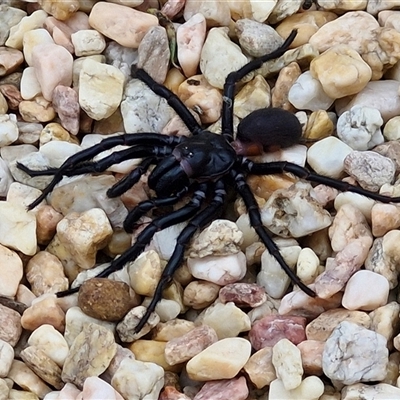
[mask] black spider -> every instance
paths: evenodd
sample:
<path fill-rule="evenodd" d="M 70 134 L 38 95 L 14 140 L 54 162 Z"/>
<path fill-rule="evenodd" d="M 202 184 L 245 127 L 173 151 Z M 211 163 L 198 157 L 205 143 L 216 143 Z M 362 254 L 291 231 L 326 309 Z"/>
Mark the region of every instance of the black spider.
<path fill-rule="evenodd" d="M 260 153 L 272 146 L 288 147 L 299 142 L 302 131 L 299 121 L 292 113 L 278 108 L 260 109 L 250 114 L 241 121 L 238 127 L 236 141 L 233 136 L 233 108 L 235 84 L 247 74 L 261 67 L 264 62 L 282 56 L 297 35 L 294 30 L 281 47 L 269 54 L 254 60 L 227 76 L 224 87 L 222 117 L 222 134 L 218 135 L 203 129 L 178 97 L 165 87 L 157 83 L 142 69 L 133 69 L 133 74 L 148 85 L 156 94 L 164 98 L 177 113 L 192 133 L 192 137 L 172 137 L 156 133 L 125 134 L 105 139 L 101 142 L 68 158 L 60 168 L 34 171 L 18 163 L 19 168 L 31 176 L 54 175 L 52 181 L 43 191 L 42 195 L 29 205 L 29 209 L 35 208 L 50 192 L 63 177 L 104 171 L 111 166 L 128 159 L 143 158 L 139 166 L 107 191 L 109 197 L 119 196 L 133 186 L 151 166 L 156 165 L 148 177 L 148 186 L 156 192 L 155 197 L 141 203 L 130 212 L 124 223 L 127 232 L 132 232 L 135 223 L 151 209 L 175 204 L 187 193 L 191 193 L 191 199 L 183 206 L 175 211 L 155 218 L 138 236 L 135 244 L 113 261 L 98 277 L 106 277 L 111 273 L 124 267 L 126 263 L 135 259 L 143 251 L 157 231 L 185 221 L 189 221 L 178 237 L 173 253 L 164 270 L 147 311 L 136 328 L 136 332 L 141 330 L 162 297 L 162 292 L 171 281 L 174 273 L 182 263 L 185 248 L 197 230 L 204 227 L 219 215 L 225 202 L 226 186 L 232 184 L 244 201 L 248 211 L 250 223 L 268 250 L 275 258 L 293 282 L 311 297 L 317 295 L 305 285 L 287 265 L 263 224 L 255 198 L 246 182 L 247 174 L 261 175 L 288 172 L 306 180 L 327 185 L 342 191 L 351 191 L 382 202 L 400 202 L 400 197 L 392 198 L 367 191 L 347 183 L 313 173 L 298 165 L 287 162 L 255 163 L 244 157 L 254 153 L 254 148 Z M 91 161 L 96 155 L 118 145 L 128 145 L 127 149 L 116 152 L 96 162 Z M 56 294 L 60 297 L 76 292 L 78 287 Z"/>

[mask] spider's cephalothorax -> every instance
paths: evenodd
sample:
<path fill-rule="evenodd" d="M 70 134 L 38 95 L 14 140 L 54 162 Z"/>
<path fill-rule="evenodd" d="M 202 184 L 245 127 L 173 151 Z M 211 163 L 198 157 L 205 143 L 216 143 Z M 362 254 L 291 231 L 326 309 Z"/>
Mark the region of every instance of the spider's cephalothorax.
<path fill-rule="evenodd" d="M 115 258 L 98 277 L 107 277 L 110 273 L 123 268 L 126 263 L 135 259 L 147 246 L 156 232 L 173 225 L 188 221 L 179 235 L 172 255 L 163 272 L 147 311 L 135 329 L 140 331 L 162 297 L 162 292 L 171 281 L 174 273 L 183 261 L 185 248 L 197 230 L 203 228 L 220 214 L 226 200 L 225 186 L 233 184 L 238 196 L 242 197 L 248 212 L 250 223 L 268 250 L 275 258 L 294 283 L 310 296 L 315 296 L 314 292 L 302 282 L 287 265 L 263 224 L 256 200 L 246 182 L 246 177 L 251 174 L 260 175 L 288 172 L 306 180 L 327 185 L 342 191 L 351 191 L 381 202 L 400 202 L 400 197 L 392 198 L 367 191 L 347 183 L 313 173 L 298 165 L 287 162 L 273 162 L 259 163 L 246 160 L 245 155 L 257 154 L 274 147 L 287 147 L 299 142 L 302 127 L 296 117 L 288 111 L 273 108 L 254 111 L 239 123 L 236 141 L 233 136 L 233 109 L 235 84 L 250 72 L 260 68 L 264 62 L 282 56 L 297 35 L 294 30 L 281 47 L 269 54 L 254 60 L 227 76 L 224 87 L 224 98 L 221 121 L 223 134 L 218 135 L 203 129 L 178 97 L 165 87 L 155 82 L 144 70 L 133 69 L 132 74 L 144 82 L 158 95 L 166 99 L 192 133 L 191 137 L 172 137 L 156 133 L 131 133 L 107 138 L 98 144 L 71 156 L 58 168 L 34 171 L 21 164 L 16 165 L 31 176 L 54 175 L 52 181 L 29 207 L 31 209 L 40 203 L 63 177 L 103 171 L 113 165 L 129 159 L 143 159 L 138 167 L 110 188 L 106 193 L 111 197 L 119 196 L 133 186 L 150 167 L 154 166 L 148 180 L 149 187 L 155 191 L 156 197 L 140 203 L 129 213 L 124 223 L 125 230 L 131 232 L 137 221 L 149 211 L 158 207 L 175 205 L 188 193 L 191 199 L 184 205 L 167 214 L 156 217 L 137 237 L 136 242 L 119 257 Z M 119 145 L 127 145 L 126 149 L 118 151 L 96 162 L 91 160 L 97 155 Z M 56 294 L 60 297 L 76 292 L 78 287 Z"/>

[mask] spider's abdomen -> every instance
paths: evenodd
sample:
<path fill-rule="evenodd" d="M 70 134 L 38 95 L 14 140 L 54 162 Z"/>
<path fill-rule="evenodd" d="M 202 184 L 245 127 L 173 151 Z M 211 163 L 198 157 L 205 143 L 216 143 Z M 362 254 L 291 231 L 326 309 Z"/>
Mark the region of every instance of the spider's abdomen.
<path fill-rule="evenodd" d="M 290 112 L 279 108 L 265 108 L 254 111 L 243 119 L 238 125 L 237 140 L 247 143 L 253 143 L 260 144 L 266 150 L 271 147 L 278 147 L 282 148 L 289 147 L 295 144 L 299 143 L 302 133 L 302 127 L 297 117 Z"/>

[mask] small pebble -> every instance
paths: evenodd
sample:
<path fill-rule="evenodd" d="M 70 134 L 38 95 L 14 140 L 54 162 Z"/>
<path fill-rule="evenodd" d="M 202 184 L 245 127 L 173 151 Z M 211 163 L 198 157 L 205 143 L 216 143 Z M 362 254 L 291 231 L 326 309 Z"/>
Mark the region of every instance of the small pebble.
<path fill-rule="evenodd" d="M 230 379 L 234 377 L 246 363 L 250 357 L 251 347 L 250 343 L 245 339 L 236 337 L 222 339 L 213 344 L 191 359 L 186 366 L 187 372 L 190 378 L 195 380 L 202 381 L 226 379 Z"/>
<path fill-rule="evenodd" d="M 130 291 L 129 285 L 123 282 L 119 282 L 104 278 L 93 278 L 84 282 L 80 288 L 78 298 L 78 305 L 86 314 L 94 318 L 111 322 L 121 320 L 132 307 L 136 305 Z"/>
<path fill-rule="evenodd" d="M 389 283 L 387 279 L 381 275 L 371 271 L 365 270 L 360 270 L 353 275 L 349 280 L 346 285 L 343 297 L 343 306 L 350 310 L 362 310 L 371 311 L 387 303 L 389 291 Z M 374 291 L 369 290 L 372 284 L 374 288 Z"/>

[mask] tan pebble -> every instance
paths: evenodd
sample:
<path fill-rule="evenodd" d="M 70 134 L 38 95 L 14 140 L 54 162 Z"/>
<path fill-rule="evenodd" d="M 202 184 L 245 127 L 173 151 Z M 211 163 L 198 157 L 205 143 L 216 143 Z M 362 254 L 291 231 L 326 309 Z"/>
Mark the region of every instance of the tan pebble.
<path fill-rule="evenodd" d="M 383 236 L 390 231 L 396 229 L 400 227 L 400 209 L 397 205 L 389 204 L 375 203 L 371 210 L 371 217 L 372 233 L 375 237 L 379 237 Z"/>
<path fill-rule="evenodd" d="M 0 264 L 4 266 L 0 271 L 0 295 L 10 297 L 14 297 L 17 292 L 19 284 L 23 274 L 23 267 L 21 258 L 19 257 L 17 253 L 1 245 L 0 246 Z"/>
<path fill-rule="evenodd" d="M 42 379 L 53 387 L 57 389 L 61 389 L 65 384 L 61 381 L 61 368 L 50 358 L 46 354 L 43 349 L 35 346 L 29 346 L 20 352 L 20 356 L 27 366 L 31 369 Z"/>
<path fill-rule="evenodd" d="M 294 112 L 295 110 L 294 106 L 289 102 L 288 98 L 288 94 L 290 89 L 296 81 L 301 74 L 301 70 L 299 66 L 296 62 L 293 62 L 288 65 L 282 68 L 278 75 L 274 89 L 272 91 L 271 101 L 272 107 L 282 108 L 286 110 Z"/>
<path fill-rule="evenodd" d="M 243 368 L 248 375 L 252 383 L 259 389 L 260 389 L 270 384 L 276 377 L 275 367 L 273 366 L 272 359 L 272 347 L 265 347 L 259 350 L 252 355 Z"/>
<path fill-rule="evenodd" d="M 202 75 L 195 75 L 186 80 L 179 86 L 177 94 L 189 109 L 193 110 L 199 114 L 200 118 L 203 123 L 213 123 L 219 119 L 222 105 L 222 95 L 216 88 L 209 84 L 205 77 Z"/>
<path fill-rule="evenodd" d="M 358 311 L 352 311 L 341 308 L 326 311 L 309 323 L 306 327 L 306 335 L 308 340 L 319 341 L 325 342 L 327 339 L 339 323 L 343 321 L 348 321 L 353 322 L 368 329 L 370 328 L 371 320 L 366 312 Z"/>
<path fill-rule="evenodd" d="M 320 27 L 338 17 L 335 13 L 326 11 L 309 11 L 305 13 L 297 13 L 288 17 L 279 24 L 276 29 L 279 34 L 283 37 L 287 37 L 293 29 L 297 29 L 298 33 L 294 41 L 291 45 L 291 48 L 295 48 L 299 46 L 307 43 L 312 35 L 317 32 Z"/>
<path fill-rule="evenodd" d="M 190 379 L 201 381 L 224 379 L 230 379 L 234 377 L 247 362 L 251 353 L 251 347 L 250 342 L 242 338 L 234 337 L 220 340 L 210 346 L 194 357 L 187 363 L 186 368 Z"/>
<path fill-rule="evenodd" d="M 180 319 L 176 319 L 165 322 L 159 322 L 152 332 L 152 340 L 167 342 L 175 338 L 182 336 L 190 331 L 195 328 L 194 322 L 186 320 Z"/>
<path fill-rule="evenodd" d="M 304 137 L 309 140 L 314 141 L 330 136 L 333 134 L 335 128 L 334 124 L 329 115 L 325 110 L 319 110 L 311 113 L 307 122 L 306 130 L 304 134 Z"/>
<path fill-rule="evenodd" d="M 32 291 L 37 297 L 45 293 L 54 293 L 68 289 L 69 284 L 68 280 L 65 276 L 62 263 L 57 257 L 45 251 L 41 251 L 30 259 L 26 267 L 26 276 L 31 286 Z"/>
<path fill-rule="evenodd" d="M 300 350 L 290 341 L 287 339 L 282 339 L 273 346 L 272 362 L 275 368 L 278 379 L 281 379 L 286 390 L 292 390 L 297 388 L 301 384 L 302 380 L 303 370 Z"/>
<path fill-rule="evenodd" d="M 44 10 L 35 10 L 31 15 L 23 17 L 18 24 L 11 27 L 9 36 L 5 44 L 7 47 L 11 47 L 17 49 L 22 50 L 23 46 L 23 37 L 25 33 L 32 30 L 37 29 L 42 27 L 44 22 L 48 15 Z"/>
<path fill-rule="evenodd" d="M 19 111 L 22 117 L 25 122 L 47 122 L 52 120 L 55 118 L 56 114 L 53 107 L 51 106 L 51 102 L 47 101 L 44 97 L 40 96 L 36 96 L 32 101 L 21 101 L 19 104 Z"/>
<path fill-rule="evenodd" d="M 111 322 L 121 320 L 132 307 L 138 305 L 131 294 L 130 287 L 124 282 L 115 281 L 105 278 L 93 278 L 84 282 L 80 288 L 78 298 L 78 304 L 82 311 L 94 318 Z"/>
<path fill-rule="evenodd" d="M 21 321 L 21 317 L 19 313 L 8 307 L 6 307 L 0 304 L 0 339 L 8 343 L 14 347 L 17 343 L 20 337 L 22 332 Z"/>
<path fill-rule="evenodd" d="M 121 102 L 122 98 L 125 81 L 125 76 L 120 70 L 112 65 L 104 64 L 88 58 L 83 62 L 79 78 L 79 102 L 80 106 L 89 116 L 95 120 L 100 120 L 111 116 L 117 109 Z M 92 78 L 96 75 L 96 79 Z"/>
<path fill-rule="evenodd" d="M 323 374 L 322 367 L 322 354 L 325 342 L 324 341 L 310 340 L 305 340 L 297 345 L 298 349 L 300 350 L 301 354 L 302 363 L 305 374 L 310 375 L 315 375 L 319 376 Z"/>
<path fill-rule="evenodd" d="M 83 330 L 76 337 L 72 344 L 68 355 L 65 361 L 62 372 L 62 381 L 67 382 L 74 383 L 78 388 L 82 388 L 84 382 L 87 377 L 99 375 L 105 371 L 116 353 L 117 349 L 113 333 L 108 329 L 100 325 L 94 323 L 90 323 L 83 326 Z"/>
<path fill-rule="evenodd" d="M 57 235 L 61 243 L 65 245 L 70 252 L 70 256 L 80 268 L 89 269 L 94 267 L 97 251 L 105 246 L 112 233 L 112 228 L 104 210 L 97 208 L 92 209 L 81 213 L 73 212 L 69 213 L 66 217 L 57 224 Z"/>
<path fill-rule="evenodd" d="M 16 300 L 24 304 L 28 307 L 32 304 L 32 302 L 36 297 L 32 292 L 32 291 L 22 284 L 20 284 L 17 291 L 16 296 Z"/>
<path fill-rule="evenodd" d="M 185 77 L 179 69 L 175 68 L 171 68 L 167 73 L 166 80 L 165 78 L 164 85 L 174 93 L 177 95 L 180 84 L 184 82 L 186 78 Z"/>
<path fill-rule="evenodd" d="M 8 377 L 14 381 L 17 385 L 26 390 L 34 393 L 41 399 L 47 395 L 51 391 L 50 387 L 45 384 L 32 370 L 21 361 L 15 359 L 9 372 Z"/>
<path fill-rule="evenodd" d="M 165 349 L 165 359 L 169 365 L 175 365 L 187 361 L 199 353 L 212 344 L 218 341 L 216 331 L 207 325 L 202 325 L 197 327 L 183 335 L 167 342 Z"/>
<path fill-rule="evenodd" d="M 266 80 L 260 75 L 256 75 L 253 80 L 247 83 L 239 92 L 235 97 L 234 110 L 235 115 L 240 118 L 243 118 L 247 116 L 252 112 L 261 108 L 268 108 L 271 103 L 271 91 L 269 86 Z"/>
<path fill-rule="evenodd" d="M 44 324 L 50 324 L 60 332 L 64 332 L 65 326 L 65 313 L 57 303 L 56 297 L 52 295 L 45 295 L 42 297 L 37 299 L 23 314 L 21 318 L 21 325 L 26 329 L 32 331 Z"/>
<path fill-rule="evenodd" d="M 69 347 L 67 343 L 62 334 L 58 331 L 52 326 L 45 323 L 33 331 L 28 340 L 28 344 L 35 347 L 43 350 L 45 354 L 59 366 L 62 367 L 67 356 L 68 355 Z"/>
<path fill-rule="evenodd" d="M 205 312 L 196 319 L 196 323 L 202 323 L 211 327 L 214 328 L 217 333 L 219 339 L 237 336 L 240 332 L 246 332 L 250 330 L 251 326 L 250 319 L 246 313 L 245 313 L 232 302 L 224 304 L 220 303 L 216 303 L 212 306 L 206 309 Z"/>
<path fill-rule="evenodd" d="M 159 255 L 154 250 L 150 250 L 143 253 L 133 262 L 129 263 L 128 270 L 131 286 L 136 293 L 147 296 L 153 296 L 156 287 L 160 279 L 163 269 Z"/>
<path fill-rule="evenodd" d="M 66 324 L 64 337 L 69 346 L 71 346 L 76 337 L 82 332 L 84 326 L 88 324 L 92 323 L 103 326 L 109 330 L 114 334 L 115 332 L 115 323 L 105 321 L 101 321 L 84 314 L 82 310 L 77 306 L 75 305 L 66 310 L 65 323 Z M 74 296 L 69 296 L 70 298 Z"/>
<path fill-rule="evenodd" d="M 196 14 L 201 13 L 205 17 L 207 24 L 208 28 L 216 26 L 228 26 L 230 19 L 230 12 L 229 8 L 228 3 L 221 2 L 216 0 L 199 1 L 195 0 L 186 0 L 185 3 L 184 14 L 184 18 L 186 22 Z"/>
<path fill-rule="evenodd" d="M 191 282 L 186 286 L 184 290 L 183 301 L 185 305 L 190 307 L 196 310 L 206 308 L 214 302 L 218 296 L 220 286 L 214 283 L 205 281 L 196 281 Z"/>
<path fill-rule="evenodd" d="M 160 366 L 165 370 L 175 372 L 180 372 L 183 366 L 182 364 L 174 365 L 169 365 L 165 358 L 165 354 L 166 342 L 162 342 L 153 340 L 145 340 L 139 339 L 131 344 L 129 348 L 134 354 L 136 359 L 143 362 L 151 362 L 156 364 Z"/>
<path fill-rule="evenodd" d="M 68 131 L 62 127 L 59 123 L 55 122 L 53 122 L 46 124 L 46 125 L 40 133 L 40 145 L 42 145 L 49 142 L 49 141 L 56 140 L 70 142 L 74 143 L 75 141 L 71 139 L 71 137 Z"/>
<path fill-rule="evenodd" d="M 107 37 L 114 40 L 124 47 L 137 48 L 146 32 L 150 27 L 158 25 L 158 19 L 153 15 L 143 12 L 121 5 L 103 2 L 99 2 L 94 5 L 89 15 L 89 22 L 92 28 L 97 30 Z M 120 21 L 116 25 L 114 21 Z"/>
<path fill-rule="evenodd" d="M 54 236 L 56 232 L 56 227 L 58 223 L 62 220 L 63 216 L 62 214 L 58 212 L 52 207 L 48 205 L 42 205 L 38 210 L 36 214 L 37 228 L 37 238 L 39 245 L 48 244 Z"/>
<path fill-rule="evenodd" d="M 335 99 L 355 94 L 361 91 L 371 79 L 372 75 L 371 67 L 362 59 L 358 52 L 348 45 L 341 44 L 332 47 L 313 60 L 310 65 L 311 75 L 320 82 L 326 94 L 330 97 Z"/>
<path fill-rule="evenodd" d="M 70 17 L 76 12 L 78 11 L 79 7 L 79 0 L 70 0 L 67 2 L 61 2 L 54 0 L 39 0 L 39 3 L 44 10 L 56 18 L 60 20 L 66 20 Z"/>

